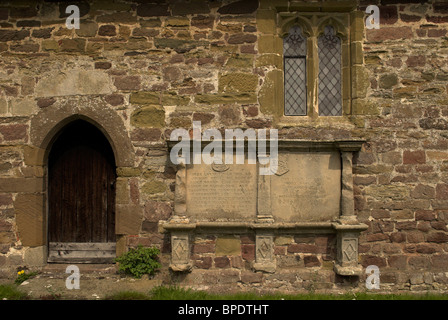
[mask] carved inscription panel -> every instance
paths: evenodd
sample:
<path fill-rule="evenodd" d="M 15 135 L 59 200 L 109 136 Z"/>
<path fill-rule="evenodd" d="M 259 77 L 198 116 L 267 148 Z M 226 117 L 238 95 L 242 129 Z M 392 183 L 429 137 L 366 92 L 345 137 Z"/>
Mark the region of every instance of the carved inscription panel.
<path fill-rule="evenodd" d="M 186 166 L 186 204 L 187 216 L 197 221 L 247 221 L 256 219 L 257 215 L 272 216 L 276 222 L 309 222 L 332 221 L 339 217 L 340 211 L 341 185 L 341 163 L 339 151 L 322 151 L 320 152 L 285 152 L 279 154 L 277 171 L 272 175 L 260 176 L 257 165 L 253 164 L 227 164 L 220 165 L 194 164 Z"/>
<path fill-rule="evenodd" d="M 341 166 L 339 152 L 335 151 L 333 152 L 303 153 L 284 153 L 279 155 L 279 163 L 277 173 L 271 176 L 271 197 L 272 213 L 276 221 L 295 222 L 310 222 L 329 221 L 333 220 L 339 216 L 340 208 L 341 182 Z"/>
<path fill-rule="evenodd" d="M 258 173 L 256 164 L 207 165 L 203 164 L 198 165 L 188 165 L 186 177 L 187 184 L 186 193 L 187 210 L 188 216 L 200 220 L 216 221 L 217 220 L 248 220 L 256 218 L 257 190 L 257 177 Z"/>

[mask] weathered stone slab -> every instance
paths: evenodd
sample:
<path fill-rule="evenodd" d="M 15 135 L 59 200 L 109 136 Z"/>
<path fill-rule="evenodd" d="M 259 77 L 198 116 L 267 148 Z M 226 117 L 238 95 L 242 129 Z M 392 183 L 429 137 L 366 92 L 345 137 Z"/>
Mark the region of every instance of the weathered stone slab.
<path fill-rule="evenodd" d="M 282 222 L 311 222 L 334 221 L 340 214 L 341 182 L 341 168 L 340 155 L 338 151 L 332 152 L 302 153 L 280 153 L 277 173 L 270 176 L 260 176 L 257 165 L 251 164 L 233 164 L 213 165 L 199 164 L 187 166 L 186 190 L 187 216 L 197 220 L 253 220 L 260 214 L 267 215 L 270 211 L 275 221 Z M 260 179 L 269 184 L 268 194 L 260 193 L 259 187 Z M 264 202 L 272 208 L 259 207 Z"/>
<path fill-rule="evenodd" d="M 38 97 L 48 97 L 72 95 L 91 94 L 109 94 L 114 91 L 112 83 L 109 77 L 105 72 L 97 70 L 91 70 L 87 71 L 83 70 L 69 70 L 55 74 L 51 74 L 42 77 L 42 78 L 37 84 L 35 92 Z"/>
<path fill-rule="evenodd" d="M 215 252 L 216 256 L 222 256 L 226 255 L 230 256 L 235 255 L 239 255 L 241 251 L 241 242 L 239 238 L 232 235 L 228 236 L 220 236 L 216 241 L 216 248 Z"/>
<path fill-rule="evenodd" d="M 187 166 L 186 191 L 186 197 L 187 211 L 189 216 L 198 220 L 249 220 L 256 218 L 257 196 L 257 177 L 258 173 L 256 164 L 235 164 L 211 165 L 202 164 Z"/>
<path fill-rule="evenodd" d="M 33 247 L 44 245 L 46 241 L 44 229 L 45 224 L 44 205 L 44 198 L 42 194 L 19 194 L 14 203 L 16 218 L 16 222 L 20 239 L 21 239 L 23 245 Z"/>
<path fill-rule="evenodd" d="M 116 204 L 116 234 L 138 234 L 141 226 L 142 220 L 143 215 L 141 207 L 136 205 L 128 205 Z"/>
<path fill-rule="evenodd" d="M 44 182 L 42 178 L 0 178 L 0 192 L 8 193 L 9 192 L 14 192 L 33 193 L 40 192 L 44 191 Z"/>
<path fill-rule="evenodd" d="M 340 212 L 341 182 L 341 169 L 340 156 L 338 151 L 333 152 L 301 153 L 285 153 L 279 155 L 279 163 L 277 173 L 271 176 L 271 192 L 272 214 L 276 221 L 292 222 L 296 221 L 305 222 L 310 222 L 331 221 L 337 218 Z"/>

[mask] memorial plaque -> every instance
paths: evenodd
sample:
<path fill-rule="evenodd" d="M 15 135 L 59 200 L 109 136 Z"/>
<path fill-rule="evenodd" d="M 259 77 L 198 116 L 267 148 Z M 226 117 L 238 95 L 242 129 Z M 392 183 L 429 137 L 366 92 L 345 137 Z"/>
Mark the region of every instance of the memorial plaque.
<path fill-rule="evenodd" d="M 253 220 L 256 216 L 257 194 L 257 176 L 258 174 L 257 165 L 253 164 L 214 164 L 210 165 L 204 164 L 197 164 L 195 165 L 187 165 L 186 182 L 187 180 L 186 195 L 187 215 L 192 218 L 198 221 L 203 220 L 211 221 L 222 220 Z"/>
<path fill-rule="evenodd" d="M 340 212 L 341 182 L 341 167 L 340 156 L 338 150 L 333 152 L 295 153 L 283 153 L 279 154 L 279 163 L 277 173 L 271 176 L 271 197 L 272 213 L 275 221 L 282 222 L 310 222 L 331 221 L 337 218 Z"/>
<path fill-rule="evenodd" d="M 247 164 L 247 152 L 245 164 L 209 164 L 193 161 L 193 164 L 179 164 L 176 175 L 175 214 L 163 227 L 172 233 L 172 258 L 171 269 L 175 271 L 191 270 L 192 263 L 189 255 L 183 255 L 184 251 L 190 247 L 188 236 L 207 229 L 229 234 L 240 228 L 252 229 L 255 234 L 255 259 L 251 265 L 255 271 L 276 272 L 276 258 L 273 241 L 276 232 L 296 234 L 316 232 L 316 228 L 337 233 L 337 260 L 334 266 L 336 273 L 340 275 L 361 275 L 363 268 L 357 261 L 359 232 L 368 229 L 367 225 L 358 222 L 354 213 L 352 162 L 353 153 L 361 149 L 363 141 L 320 141 L 280 140 L 278 144 L 278 159 L 270 148 L 269 156 L 260 148 L 261 152 L 257 154 L 258 164 Z M 259 175 L 271 170 L 271 175 Z"/>

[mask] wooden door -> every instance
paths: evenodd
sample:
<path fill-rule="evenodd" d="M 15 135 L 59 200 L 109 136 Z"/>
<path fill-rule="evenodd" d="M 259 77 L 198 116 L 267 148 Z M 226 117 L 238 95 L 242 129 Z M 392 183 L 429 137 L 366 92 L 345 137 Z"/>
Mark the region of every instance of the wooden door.
<path fill-rule="evenodd" d="M 49 170 L 48 188 L 49 210 L 48 236 L 49 240 L 49 262 L 88 263 L 103 263 L 112 262 L 115 255 L 115 189 L 116 173 L 113 152 L 106 138 L 96 127 L 84 121 L 78 120 L 68 125 L 63 129 L 53 145 L 50 153 L 48 166 Z"/>

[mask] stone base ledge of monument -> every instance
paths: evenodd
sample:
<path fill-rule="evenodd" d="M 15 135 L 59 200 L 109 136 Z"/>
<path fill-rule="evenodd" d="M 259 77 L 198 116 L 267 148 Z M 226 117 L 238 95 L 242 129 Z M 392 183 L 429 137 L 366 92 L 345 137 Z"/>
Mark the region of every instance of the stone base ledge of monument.
<path fill-rule="evenodd" d="M 180 264 L 173 264 L 173 263 L 169 266 L 172 271 L 179 272 L 189 272 L 193 268 L 193 264 L 192 263 Z"/>
<path fill-rule="evenodd" d="M 314 231 L 313 229 L 332 231 L 360 232 L 365 230 L 369 227 L 365 224 L 354 221 L 350 224 L 343 224 L 339 222 L 306 222 L 286 223 L 278 222 L 264 223 L 240 221 L 212 221 L 180 223 L 165 222 L 161 221 L 159 226 L 162 233 L 179 230 L 185 231 L 199 229 L 217 228 L 232 229 L 244 229 L 249 230 L 266 229 L 277 230 L 288 229 L 309 230 Z"/>
<path fill-rule="evenodd" d="M 262 223 L 243 221 L 202 221 L 179 223 L 179 220 L 161 222 L 159 226 L 162 232 L 169 232 L 176 241 L 172 250 L 172 262 L 170 266 L 171 270 L 176 271 L 191 271 L 192 267 L 190 260 L 188 247 L 190 247 L 191 236 L 198 234 L 202 231 L 210 232 L 217 231 L 230 234 L 241 233 L 251 231 L 256 235 L 257 258 L 252 264 L 252 270 L 270 273 L 274 273 L 277 267 L 275 259 L 272 252 L 274 236 L 283 232 L 291 234 L 322 233 L 336 233 L 337 237 L 337 256 L 334 267 L 334 271 L 339 275 L 344 276 L 360 276 L 362 273 L 362 267 L 358 262 L 358 245 L 359 233 L 367 229 L 367 225 L 359 222 L 355 219 L 351 219 L 345 217 L 336 221 L 328 222 L 307 222 L 285 223 L 278 222 Z"/>
<path fill-rule="evenodd" d="M 252 269 L 255 271 L 260 271 L 268 273 L 275 273 L 276 269 L 276 263 L 272 262 L 254 262 L 252 265 Z"/>
<path fill-rule="evenodd" d="M 241 231 L 252 230 L 258 230 L 262 229 L 277 230 L 287 229 L 290 231 L 296 229 L 299 231 L 305 230 L 316 231 L 323 231 L 332 232 L 341 225 L 333 222 L 308 222 L 286 223 L 277 222 L 269 223 L 248 222 L 244 221 L 239 222 L 237 221 L 206 221 L 202 222 L 177 223 L 165 222 L 160 222 L 160 232 L 182 231 L 217 228 L 224 229 L 244 229 Z M 353 228 L 353 225 L 349 226 Z"/>
<path fill-rule="evenodd" d="M 347 276 L 360 276 L 363 272 L 363 268 L 361 265 L 351 266 L 343 266 L 336 264 L 334 266 L 334 270 L 338 275 Z"/>

